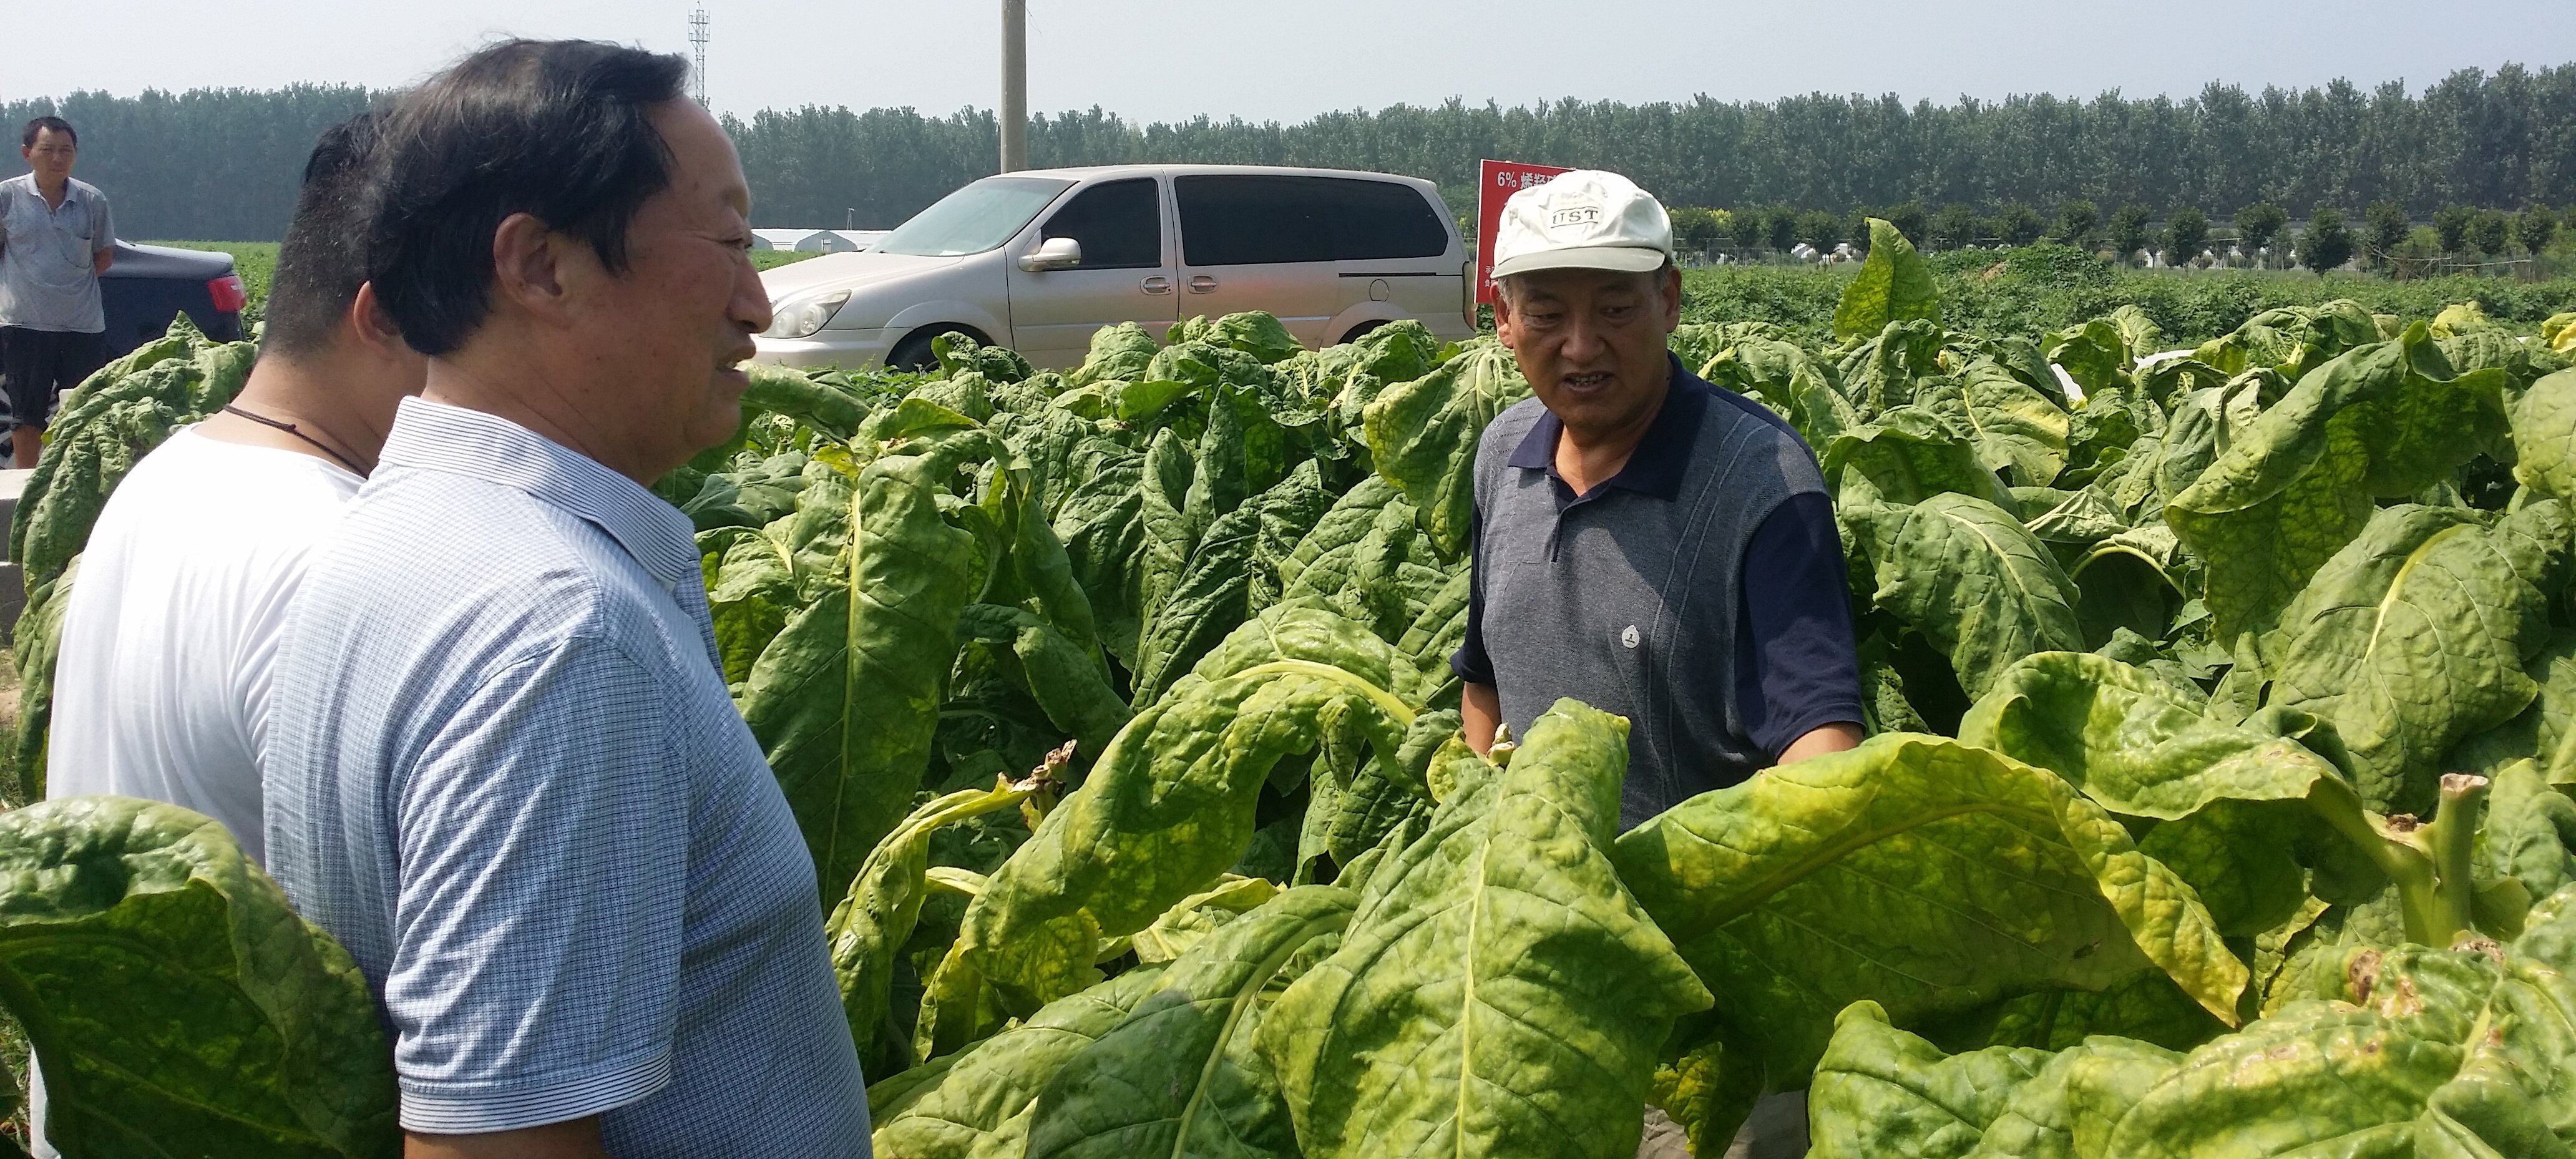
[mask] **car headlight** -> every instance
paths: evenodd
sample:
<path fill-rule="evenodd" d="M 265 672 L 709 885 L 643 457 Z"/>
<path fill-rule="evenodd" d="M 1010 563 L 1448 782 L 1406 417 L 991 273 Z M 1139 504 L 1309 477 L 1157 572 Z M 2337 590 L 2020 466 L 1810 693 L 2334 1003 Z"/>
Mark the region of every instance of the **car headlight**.
<path fill-rule="evenodd" d="M 763 335 L 774 338 L 806 338 L 822 329 L 852 296 L 846 289 L 811 298 L 791 299 L 774 307 L 772 325 Z"/>

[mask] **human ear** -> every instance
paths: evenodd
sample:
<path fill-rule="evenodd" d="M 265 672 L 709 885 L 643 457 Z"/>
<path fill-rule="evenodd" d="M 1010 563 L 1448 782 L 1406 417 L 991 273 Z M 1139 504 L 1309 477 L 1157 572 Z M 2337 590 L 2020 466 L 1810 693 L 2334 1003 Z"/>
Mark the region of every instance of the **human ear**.
<path fill-rule="evenodd" d="M 505 218 L 495 230 L 493 242 L 495 305 L 508 302 L 532 311 L 551 314 L 563 309 L 567 295 L 563 269 L 566 239 L 529 213 L 518 213 Z"/>
<path fill-rule="evenodd" d="M 352 300 L 345 318 L 352 332 L 361 343 L 385 352 L 405 345 L 398 328 L 386 311 L 371 282 L 362 283 Z"/>

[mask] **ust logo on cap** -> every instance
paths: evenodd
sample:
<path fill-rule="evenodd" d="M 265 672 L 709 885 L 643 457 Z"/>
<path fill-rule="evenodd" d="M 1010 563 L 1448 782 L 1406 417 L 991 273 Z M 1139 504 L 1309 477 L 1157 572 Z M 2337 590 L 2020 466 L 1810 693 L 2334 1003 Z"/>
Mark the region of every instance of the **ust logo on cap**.
<path fill-rule="evenodd" d="M 1626 626 L 1620 636 L 1621 642 L 1625 648 L 1634 649 L 1640 645 L 1640 634 L 1638 628 L 1634 625 Z"/>
<path fill-rule="evenodd" d="M 1549 228 L 1555 229 L 1573 226 L 1588 226 L 1598 224 L 1602 219 L 1602 209 L 1598 206 L 1576 206 L 1554 210 L 1549 217 Z"/>

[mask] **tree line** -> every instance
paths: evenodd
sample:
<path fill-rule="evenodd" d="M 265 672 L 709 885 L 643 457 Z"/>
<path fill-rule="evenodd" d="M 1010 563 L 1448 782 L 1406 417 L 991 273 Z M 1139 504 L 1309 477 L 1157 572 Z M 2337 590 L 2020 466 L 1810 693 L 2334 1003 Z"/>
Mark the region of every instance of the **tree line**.
<path fill-rule="evenodd" d="M 1486 157 L 1621 170 L 1672 204 L 1720 207 L 1784 206 L 1829 215 L 1910 202 L 1994 216 L 2012 205 L 2054 207 L 2076 200 L 2170 212 L 2187 206 L 2224 219 L 2252 205 L 2354 210 L 2383 201 L 2418 219 L 2451 205 L 2500 210 L 2576 202 L 2576 65 L 2460 70 L 2417 92 L 2396 80 L 2367 89 L 2342 80 L 2304 90 L 2211 83 L 2190 98 L 2039 95 L 1942 103 L 1819 93 L 1765 102 L 1561 102 L 1508 108 L 1459 102 L 1325 113 L 1295 124 L 1207 118 L 1138 124 L 1098 109 L 1034 117 L 1028 145 L 1034 166 L 1178 161 L 1332 166 L 1406 173 L 1438 181 L 1456 208 L 1471 204 L 1476 160 Z M 112 193 L 126 235 L 260 241 L 281 233 L 304 152 L 325 125 L 366 107 L 376 94 L 349 86 L 299 85 L 277 90 L 202 90 L 123 97 L 94 93 L 0 103 L 11 125 L 44 112 L 68 117 L 83 133 L 82 175 Z M 995 171 L 999 132 L 992 112 L 808 106 L 726 118 L 753 184 L 758 225 L 889 227 L 962 183 Z"/>

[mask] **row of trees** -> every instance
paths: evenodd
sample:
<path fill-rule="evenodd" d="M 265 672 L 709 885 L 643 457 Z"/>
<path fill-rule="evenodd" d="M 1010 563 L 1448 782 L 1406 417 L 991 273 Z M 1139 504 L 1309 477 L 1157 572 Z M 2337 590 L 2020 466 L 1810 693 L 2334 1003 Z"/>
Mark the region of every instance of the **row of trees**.
<path fill-rule="evenodd" d="M 2016 202 L 1985 216 L 1961 202 L 1929 210 L 1918 202 L 1842 213 L 1782 205 L 1731 209 L 1683 208 L 1673 212 L 1677 241 L 1688 250 L 1790 250 L 1801 243 L 1823 252 L 1840 244 L 1865 245 L 1867 217 L 1883 217 L 1928 251 L 2053 241 L 2108 252 L 2117 260 L 2132 260 L 2152 249 L 2170 265 L 2192 261 L 2214 244 L 2253 256 L 2288 240 L 2291 217 L 2278 203 L 2263 201 L 2236 209 L 2225 237 L 2207 213 L 2189 205 L 2163 215 L 2143 203 L 2127 202 L 2105 217 L 2096 201 L 2075 197 L 2061 203 L 2053 217 Z M 2332 205 L 2313 208 L 2299 246 L 2302 254 L 2335 269 L 2360 254 L 2383 266 L 2405 256 L 2481 260 L 2546 251 L 2576 210 L 2572 205 L 2565 215 L 2539 202 L 2513 213 L 2455 203 L 2434 211 L 2430 227 L 2418 227 L 2400 203 L 2383 198 L 2366 207 L 2357 231 Z M 2430 245 L 2419 245 L 2419 231 L 2430 236 Z"/>
<path fill-rule="evenodd" d="M 1324 165 L 1404 173 L 1440 181 L 1455 203 L 1470 200 L 1480 157 L 1618 169 L 1676 205 L 1790 205 L 1842 212 L 1862 205 L 2054 205 L 2077 198 L 2102 204 L 2197 205 L 2225 214 L 2256 204 L 2353 206 L 2386 200 L 2419 217 L 2451 203 L 2495 209 L 2576 201 L 2576 65 L 2459 71 L 2416 93 L 2396 80 L 2367 90 L 2344 81 L 2302 90 L 2212 84 L 2186 99 L 2034 95 L 1943 103 L 1817 93 L 1767 102 L 1691 101 L 1637 105 L 1569 100 L 1527 108 L 1449 103 L 1327 113 L 1296 124 L 1206 119 L 1138 125 L 1097 109 L 1034 118 L 1028 148 L 1036 166 L 1166 161 Z M 136 235 L 261 240 L 281 231 L 305 151 L 323 126 L 364 108 L 375 94 L 359 88 L 300 85 L 272 91 L 212 90 L 0 102 L 9 122 L 59 112 L 83 130 L 83 173 L 118 195 L 120 217 Z M 957 186 L 995 170 L 998 128 L 990 112 L 806 107 L 727 119 L 751 177 L 760 224 L 891 226 Z"/>

